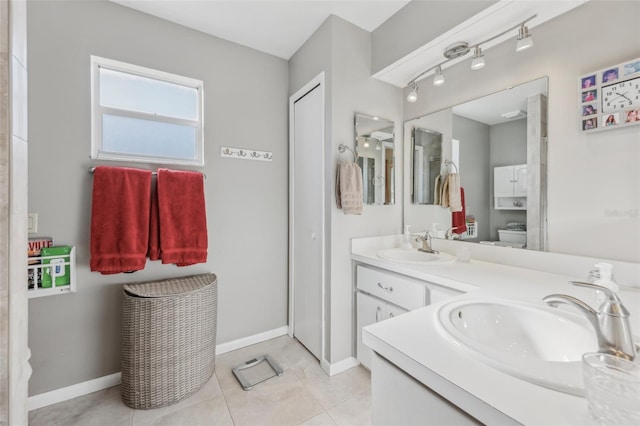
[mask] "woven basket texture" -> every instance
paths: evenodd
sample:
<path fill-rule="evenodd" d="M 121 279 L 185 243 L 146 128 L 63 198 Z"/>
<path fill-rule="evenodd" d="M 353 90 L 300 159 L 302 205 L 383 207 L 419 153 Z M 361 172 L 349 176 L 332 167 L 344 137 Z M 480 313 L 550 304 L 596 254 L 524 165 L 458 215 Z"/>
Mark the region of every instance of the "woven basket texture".
<path fill-rule="evenodd" d="M 130 407 L 138 409 L 150 409 L 171 405 L 191 395 L 201 388 L 211 377 L 215 368 L 216 327 L 217 315 L 217 278 L 213 273 L 126 285 L 123 289 L 122 346 L 121 360 L 122 378 L 121 390 L 123 402 Z"/>

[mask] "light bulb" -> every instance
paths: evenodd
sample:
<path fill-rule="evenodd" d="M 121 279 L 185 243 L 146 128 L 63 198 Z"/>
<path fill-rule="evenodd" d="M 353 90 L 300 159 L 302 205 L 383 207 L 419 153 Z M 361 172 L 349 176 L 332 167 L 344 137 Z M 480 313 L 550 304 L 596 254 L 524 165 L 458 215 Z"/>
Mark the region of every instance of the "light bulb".
<path fill-rule="evenodd" d="M 412 88 L 410 92 L 407 97 L 407 101 L 412 103 L 417 101 L 418 97 L 417 90 L 418 92 L 418 87 L 416 83 L 414 83 L 416 82 L 412 83 Z"/>
<path fill-rule="evenodd" d="M 533 41 L 531 36 L 528 31 L 528 27 L 526 25 L 522 24 L 520 27 L 516 45 L 516 51 L 518 52 L 529 48 L 533 46 Z"/>
<path fill-rule="evenodd" d="M 485 67 L 485 63 L 484 56 L 481 49 L 478 45 L 477 47 L 475 47 L 473 59 L 471 65 L 471 69 L 473 70 L 477 70 Z"/>
<path fill-rule="evenodd" d="M 437 66 L 435 72 L 435 76 L 433 81 L 433 85 L 438 86 L 444 84 L 445 80 L 444 76 L 442 74 L 442 70 L 440 66 Z"/>

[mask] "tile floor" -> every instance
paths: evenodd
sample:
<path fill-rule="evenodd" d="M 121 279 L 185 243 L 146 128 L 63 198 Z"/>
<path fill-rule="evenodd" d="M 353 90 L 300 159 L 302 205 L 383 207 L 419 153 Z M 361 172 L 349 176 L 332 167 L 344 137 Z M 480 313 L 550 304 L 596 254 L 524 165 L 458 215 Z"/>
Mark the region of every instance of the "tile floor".
<path fill-rule="evenodd" d="M 30 426 L 108 425 L 113 426 L 165 425 L 171 426 L 212 425 L 258 426 L 267 425 L 303 425 L 307 426 L 328 425 L 370 425 L 371 391 L 369 371 L 359 365 L 340 374 L 330 377 L 323 372 L 318 361 L 297 341 L 284 336 L 218 356 L 216 360 L 216 373 L 202 389 L 190 397 L 172 406 L 150 410 L 135 410 L 128 407 L 121 401 L 119 386 L 114 387 L 29 412 Z M 250 391 L 243 390 L 232 373 L 232 367 L 262 353 L 270 353 L 285 370 L 284 374 L 257 385 Z"/>

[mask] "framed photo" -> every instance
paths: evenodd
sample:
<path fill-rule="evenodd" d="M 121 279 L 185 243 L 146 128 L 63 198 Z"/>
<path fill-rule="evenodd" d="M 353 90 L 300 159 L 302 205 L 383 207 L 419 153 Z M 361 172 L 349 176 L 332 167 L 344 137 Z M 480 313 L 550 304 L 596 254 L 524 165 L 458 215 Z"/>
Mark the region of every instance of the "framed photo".
<path fill-rule="evenodd" d="M 630 126 L 640 125 L 640 58 L 635 58 L 624 62 L 586 73 L 578 77 L 577 81 L 578 103 L 578 125 L 581 132 L 588 133 L 610 129 L 621 129 Z"/>
<path fill-rule="evenodd" d="M 593 89 L 595 90 L 590 90 L 582 93 L 582 102 L 591 102 L 597 100 L 597 90 Z"/>
<path fill-rule="evenodd" d="M 597 104 L 593 104 L 584 105 L 582 108 L 582 115 L 585 116 L 593 115 L 598 113 L 597 106 Z"/>
<path fill-rule="evenodd" d="M 614 113 L 610 114 L 606 114 L 602 116 L 602 122 L 605 127 L 617 125 L 619 124 L 619 113 Z"/>
<path fill-rule="evenodd" d="M 640 109 L 636 110 L 630 110 L 626 112 L 625 117 L 625 123 L 631 123 L 640 122 Z"/>
<path fill-rule="evenodd" d="M 588 76 L 582 78 L 582 82 L 581 87 L 584 89 L 595 87 L 596 83 L 596 74 Z"/>
<path fill-rule="evenodd" d="M 633 74 L 640 73 L 640 60 L 637 60 L 623 65 L 623 76 L 629 76 Z"/>
<path fill-rule="evenodd" d="M 612 68 L 605 70 L 602 74 L 602 83 L 605 83 L 612 82 L 618 79 L 618 67 L 614 67 L 616 68 Z"/>
<path fill-rule="evenodd" d="M 594 117 L 592 118 L 586 119 L 582 121 L 582 130 L 592 130 L 597 128 L 597 119 L 598 118 Z"/>

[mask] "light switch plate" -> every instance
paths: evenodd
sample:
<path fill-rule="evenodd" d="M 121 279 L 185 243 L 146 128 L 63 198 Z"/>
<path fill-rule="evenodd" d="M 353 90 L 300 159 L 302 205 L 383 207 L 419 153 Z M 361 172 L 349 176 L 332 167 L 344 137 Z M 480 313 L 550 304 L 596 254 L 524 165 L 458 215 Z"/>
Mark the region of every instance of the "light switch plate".
<path fill-rule="evenodd" d="M 28 213 L 28 233 L 35 233 L 37 232 L 38 224 L 38 214 L 36 213 Z"/>

